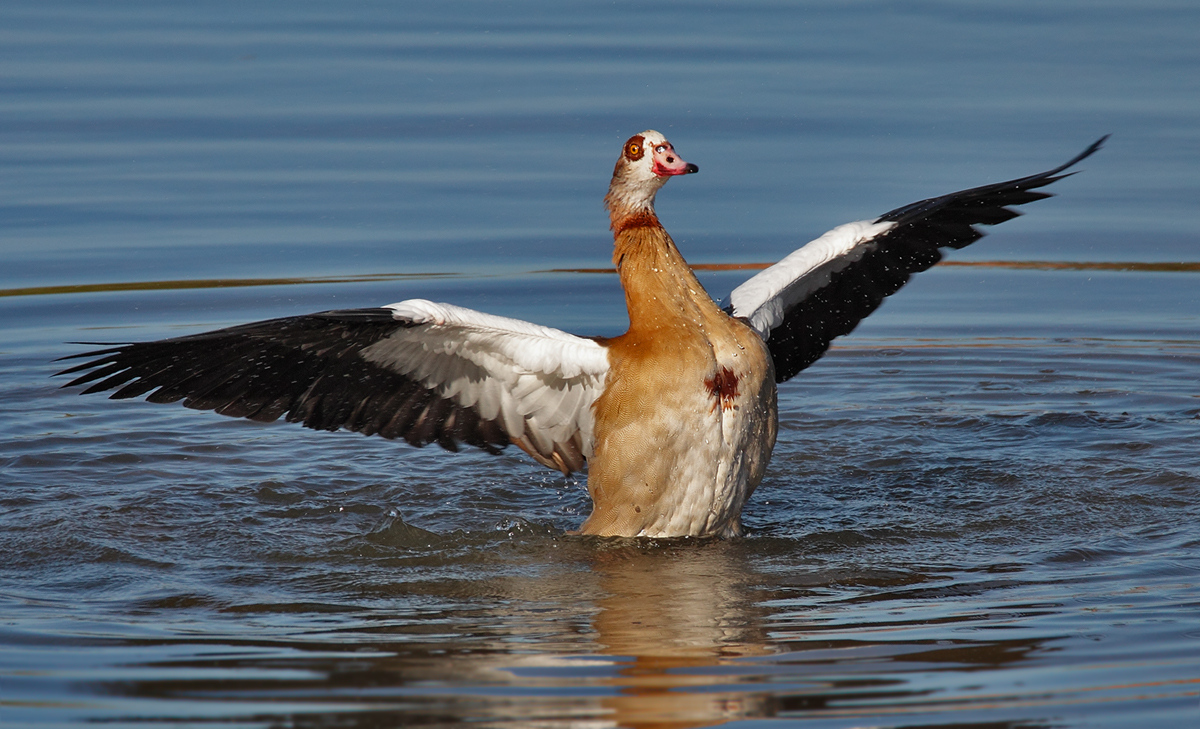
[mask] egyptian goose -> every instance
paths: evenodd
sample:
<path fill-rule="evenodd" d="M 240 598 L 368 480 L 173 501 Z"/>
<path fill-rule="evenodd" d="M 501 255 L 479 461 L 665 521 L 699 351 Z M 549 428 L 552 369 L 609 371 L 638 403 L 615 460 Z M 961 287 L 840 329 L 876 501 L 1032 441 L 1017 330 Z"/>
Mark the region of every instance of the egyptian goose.
<path fill-rule="evenodd" d="M 631 327 L 615 338 L 585 338 L 543 326 L 425 300 L 408 300 L 378 308 L 341 310 L 270 320 L 161 341 L 127 344 L 65 357 L 92 359 L 59 373 L 79 375 L 64 387 L 93 383 L 83 393 L 116 389 L 112 399 L 137 397 L 261 421 L 286 420 L 321 430 L 345 429 L 406 440 L 415 447 L 434 442 L 451 451 L 464 442 L 494 453 L 512 442 L 542 464 L 568 474 L 586 467 L 593 510 L 579 531 L 590 535 L 668 537 L 741 534 L 741 509 L 764 475 L 777 434 L 776 387 L 818 359 L 836 336 L 847 334 L 913 275 L 940 260 L 940 247 L 962 248 L 984 235 L 974 225 L 995 225 L 1019 215 L 1008 207 L 1050 197 L 1036 190 L 1062 178 L 1065 170 L 1100 149 L 1104 137 L 1066 164 L 1044 173 L 916 202 L 875 218 L 836 227 L 745 282 L 719 305 L 707 294 L 654 213 L 654 196 L 670 177 L 697 172 L 659 132 L 647 130 L 624 143 L 605 199 L 614 236 L 614 261 L 624 289 Z"/>

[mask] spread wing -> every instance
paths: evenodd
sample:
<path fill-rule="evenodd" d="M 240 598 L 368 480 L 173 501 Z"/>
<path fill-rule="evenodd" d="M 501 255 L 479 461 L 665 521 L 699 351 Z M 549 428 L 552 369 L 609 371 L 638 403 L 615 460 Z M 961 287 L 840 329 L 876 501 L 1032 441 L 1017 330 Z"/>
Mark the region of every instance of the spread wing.
<path fill-rule="evenodd" d="M 461 441 L 494 452 L 513 442 L 543 464 L 567 473 L 582 468 L 594 442 L 592 404 L 602 389 L 609 363 L 602 344 L 551 328 L 425 300 L 409 300 L 379 308 L 334 311 L 270 320 L 194 335 L 151 342 L 126 344 L 66 357 L 90 359 L 58 374 L 78 375 L 64 387 L 90 384 L 83 394 L 115 389 L 113 399 L 140 397 L 159 404 L 182 401 L 185 406 L 260 421 L 286 420 L 322 430 L 343 429 L 405 440 L 418 447 L 433 442 L 453 451 Z"/>
<path fill-rule="evenodd" d="M 730 315 L 747 319 L 767 343 L 774 359 L 777 382 L 786 381 L 821 357 L 835 337 L 848 334 L 888 296 L 900 289 L 913 273 L 925 270 L 941 259 L 941 248 L 963 248 L 985 235 L 977 225 L 996 225 L 1021 214 L 1009 208 L 1052 196 L 1036 190 L 1069 175 L 1061 173 L 1101 148 L 1106 135 L 1066 164 L 1039 174 L 966 190 L 913 203 L 887 213 L 872 221 L 854 222 L 833 229 L 742 284 L 722 304 Z"/>

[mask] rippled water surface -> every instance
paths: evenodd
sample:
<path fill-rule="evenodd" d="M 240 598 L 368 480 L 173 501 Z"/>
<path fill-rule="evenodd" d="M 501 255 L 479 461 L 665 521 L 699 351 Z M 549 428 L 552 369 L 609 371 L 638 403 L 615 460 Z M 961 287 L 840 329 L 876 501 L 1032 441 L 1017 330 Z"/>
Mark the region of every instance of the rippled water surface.
<path fill-rule="evenodd" d="M 608 4 L 40 3 L 14 1 L 0 13 L 0 725 L 479 726 L 1184 727 L 1200 725 L 1200 243 L 1194 224 L 1200 177 L 1200 12 L 1193 3 L 824 4 Z M 618 281 L 606 268 L 611 244 L 600 200 L 621 141 L 648 126 L 663 130 L 702 174 L 674 181 L 658 196 L 662 219 L 693 263 L 772 262 L 829 227 L 948 191 L 1047 169 L 1107 132 L 1114 138 L 1050 199 L 914 281 L 813 367 L 780 388 L 781 434 L 768 476 L 744 512 L 748 535 L 735 540 L 615 541 L 570 537 L 590 507 L 583 480 L 543 471 L 518 452 L 452 454 L 344 433 L 324 433 L 58 390 L 53 359 L 81 350 L 68 342 L 145 340 L 277 316 L 427 297 L 590 334 L 619 334 L 626 322 Z M 752 271 L 704 271 L 701 279 L 719 299 Z"/>

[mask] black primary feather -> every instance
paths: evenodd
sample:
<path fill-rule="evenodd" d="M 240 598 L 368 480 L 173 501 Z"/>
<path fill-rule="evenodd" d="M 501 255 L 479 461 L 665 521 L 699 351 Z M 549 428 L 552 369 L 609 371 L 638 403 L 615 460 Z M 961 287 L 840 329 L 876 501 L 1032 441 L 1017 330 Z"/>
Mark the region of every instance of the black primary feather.
<path fill-rule="evenodd" d="M 416 447 L 435 442 L 451 451 L 463 442 L 494 453 L 511 442 L 498 421 L 481 419 L 473 409 L 462 407 L 408 377 L 362 358 L 361 351 L 413 323 L 395 318 L 389 308 L 332 311 L 264 321 L 199 334 L 151 342 L 125 344 L 69 356 L 62 360 L 89 359 L 57 374 L 78 376 L 62 387 L 89 385 L 81 394 L 112 390 L 111 399 L 142 397 L 155 404 L 182 401 L 184 406 L 264 422 L 281 418 L 320 430 L 344 429 L 393 439 L 402 438 Z"/>

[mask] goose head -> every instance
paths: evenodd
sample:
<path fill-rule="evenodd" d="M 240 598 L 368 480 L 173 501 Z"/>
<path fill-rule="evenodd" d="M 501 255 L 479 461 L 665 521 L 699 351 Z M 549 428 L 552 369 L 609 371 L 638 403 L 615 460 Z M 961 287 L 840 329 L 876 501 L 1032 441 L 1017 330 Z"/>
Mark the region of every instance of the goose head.
<path fill-rule="evenodd" d="M 670 177 L 698 172 L 698 166 L 684 161 L 660 132 L 648 130 L 635 135 L 625 142 L 615 167 L 613 176 L 605 202 L 614 223 L 630 215 L 653 213 L 653 206 L 656 193 Z"/>

